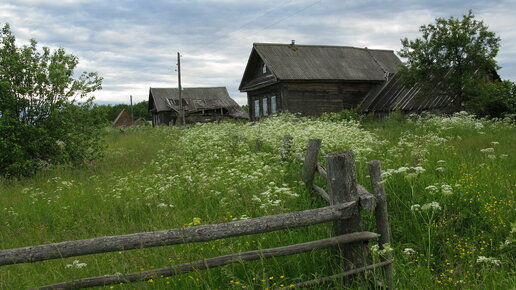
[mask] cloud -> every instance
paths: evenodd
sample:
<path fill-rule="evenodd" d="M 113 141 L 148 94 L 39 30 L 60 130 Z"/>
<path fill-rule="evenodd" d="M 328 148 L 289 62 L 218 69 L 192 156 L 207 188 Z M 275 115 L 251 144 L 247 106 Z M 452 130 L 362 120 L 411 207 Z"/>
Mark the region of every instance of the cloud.
<path fill-rule="evenodd" d="M 149 87 L 177 87 L 176 52 L 182 53 L 182 77 L 184 86 L 227 86 L 231 96 L 241 104 L 246 103 L 246 95 L 238 92 L 238 87 L 250 53 L 253 42 L 289 43 L 293 39 L 300 44 L 341 45 L 399 50 L 401 37 L 415 38 L 419 35 L 418 26 L 432 22 L 437 17 L 460 16 L 472 8 L 477 17 L 485 20 L 491 29 L 502 37 L 502 46 L 498 59 L 503 68 L 500 72 L 503 78 L 516 79 L 515 61 L 516 57 L 516 21 L 513 15 L 516 9 L 509 1 L 468 1 L 466 8 L 463 1 L 436 0 L 431 3 L 413 0 L 383 1 L 299 0 L 279 1 L 275 0 L 257 1 L 231 0 L 150 1 L 138 0 L 129 1 L 53 0 L 7 0 L 0 3 L 0 20 L 9 22 L 20 43 L 25 43 L 31 38 L 37 39 L 41 45 L 54 48 L 63 47 L 80 58 L 78 71 L 97 71 L 104 79 L 103 90 L 96 94 L 98 100 L 106 102 L 128 102 L 129 94 L 139 100 L 147 99 Z"/>

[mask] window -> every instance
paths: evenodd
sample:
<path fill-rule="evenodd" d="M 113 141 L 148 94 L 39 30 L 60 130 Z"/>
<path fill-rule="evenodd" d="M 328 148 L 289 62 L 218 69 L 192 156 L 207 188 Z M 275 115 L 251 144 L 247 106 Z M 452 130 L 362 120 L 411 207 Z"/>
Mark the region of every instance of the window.
<path fill-rule="evenodd" d="M 271 96 L 271 113 L 274 117 L 277 113 L 277 105 L 276 96 Z"/>
<path fill-rule="evenodd" d="M 262 69 L 262 73 L 265 74 L 267 73 L 267 68 L 266 64 L 263 64 Z"/>
<path fill-rule="evenodd" d="M 266 116 L 268 115 L 268 99 L 267 97 L 263 99 L 262 99 L 263 115 Z"/>
<path fill-rule="evenodd" d="M 260 102 L 259 100 L 255 100 L 254 103 L 254 114 L 255 118 L 259 118 L 260 116 Z"/>

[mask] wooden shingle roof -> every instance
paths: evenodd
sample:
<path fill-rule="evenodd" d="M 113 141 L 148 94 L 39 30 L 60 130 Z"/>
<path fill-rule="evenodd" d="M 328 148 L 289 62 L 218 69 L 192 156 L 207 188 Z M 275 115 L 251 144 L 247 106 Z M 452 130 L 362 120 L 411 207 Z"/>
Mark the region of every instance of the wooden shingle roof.
<path fill-rule="evenodd" d="M 417 83 L 406 88 L 401 81 L 399 74 L 394 74 L 389 77 L 388 81 L 368 93 L 360 103 L 360 111 L 365 112 L 388 112 L 398 110 L 405 111 L 418 112 L 426 110 L 439 109 L 449 107 L 454 101 L 453 95 L 450 95 L 446 86 L 442 82 L 432 86 Z"/>
<path fill-rule="evenodd" d="M 186 112 L 198 112 L 202 110 L 206 110 L 219 109 L 223 108 L 227 110 L 231 116 L 238 118 L 248 118 L 247 113 L 230 97 L 226 88 L 224 87 L 204 87 L 200 88 L 184 88 L 181 92 L 181 96 L 183 100 L 183 106 Z M 169 111 L 173 110 L 177 112 L 180 110 L 179 97 L 179 92 L 178 88 L 150 88 L 149 93 L 149 110 L 155 110 L 156 112 Z"/>
<path fill-rule="evenodd" d="M 401 62 L 392 50 L 378 50 L 374 49 L 338 46 L 305 45 L 254 43 L 252 51 L 239 89 L 245 91 L 253 72 L 253 65 L 252 60 L 258 57 L 263 61 L 272 74 L 268 77 L 278 80 L 313 81 L 385 81 L 385 74 L 397 72 Z"/>

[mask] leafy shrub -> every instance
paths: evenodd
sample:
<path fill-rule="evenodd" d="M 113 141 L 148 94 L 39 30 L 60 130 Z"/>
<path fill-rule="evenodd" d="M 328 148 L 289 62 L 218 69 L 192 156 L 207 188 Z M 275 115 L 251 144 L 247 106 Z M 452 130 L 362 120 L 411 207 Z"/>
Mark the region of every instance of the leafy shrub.
<path fill-rule="evenodd" d="M 73 77 L 78 61 L 77 57 L 65 53 L 64 49 L 60 48 L 52 52 L 46 46 L 41 53 L 37 49 L 35 40 L 31 40 L 29 45 L 17 47 L 9 25 L 5 25 L 0 32 L 0 136 L 0 175 L 9 176 L 31 175 L 40 168 L 58 164 L 80 164 L 87 160 L 94 158 L 99 155 L 99 131 L 101 124 L 96 114 L 91 113 L 92 98 L 87 98 L 87 94 L 101 88 L 101 78 L 95 73 L 84 73 L 77 78 Z"/>
<path fill-rule="evenodd" d="M 482 84 L 476 87 L 475 91 L 471 92 L 472 97 L 466 105 L 468 110 L 479 116 L 486 117 L 501 118 L 515 116 L 516 114 L 516 85 L 514 82 L 507 80 L 503 80 L 505 81 Z"/>
<path fill-rule="evenodd" d="M 334 121 L 332 122 L 339 121 L 360 121 L 364 119 L 365 115 L 359 113 L 359 107 L 351 109 L 345 109 L 337 113 L 323 113 L 320 118 L 321 120 L 326 121 Z"/>

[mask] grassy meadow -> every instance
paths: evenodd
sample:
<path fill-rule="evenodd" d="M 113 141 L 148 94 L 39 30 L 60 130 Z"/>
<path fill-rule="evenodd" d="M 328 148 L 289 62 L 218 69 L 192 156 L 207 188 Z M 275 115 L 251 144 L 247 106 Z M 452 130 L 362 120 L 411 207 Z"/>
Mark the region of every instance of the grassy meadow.
<path fill-rule="evenodd" d="M 254 124 L 230 122 L 217 124 L 199 124 L 186 129 L 141 127 L 122 130 L 106 129 L 106 157 L 81 168 L 54 168 L 42 171 L 30 179 L 0 180 L 0 250 L 70 240 L 225 222 L 325 206 L 324 202 L 308 190 L 300 181 L 301 163 L 293 159 L 282 159 L 280 150 L 284 134 L 294 136 L 293 149 L 301 154 L 309 138 L 323 138 L 320 162 L 324 164 L 324 155 L 337 150 L 353 149 L 356 153 L 358 181 L 371 191 L 366 162 L 375 159 L 382 161 L 391 222 L 396 288 L 401 289 L 514 289 L 516 208 L 515 204 L 516 172 L 516 125 L 503 121 L 478 120 L 464 112 L 449 117 L 392 115 L 380 121 L 341 121 L 337 116 L 315 119 L 284 115 Z M 22 289 L 92 276 L 148 270 L 238 252 L 327 238 L 331 235 L 331 224 L 325 224 L 299 229 L 192 244 L 84 256 L 0 267 L 0 289 Z M 109 286 L 115 289 L 271 289 L 341 272 L 329 249 L 311 253 L 239 264 L 133 284 Z M 363 213 L 364 227 L 375 232 L 372 214 Z M 340 289 L 342 284 L 329 284 L 316 289 Z M 262 150 L 255 151 L 256 138 L 262 139 Z M 326 189 L 325 181 L 317 177 L 316 183 Z"/>

